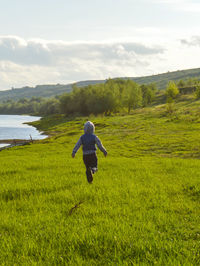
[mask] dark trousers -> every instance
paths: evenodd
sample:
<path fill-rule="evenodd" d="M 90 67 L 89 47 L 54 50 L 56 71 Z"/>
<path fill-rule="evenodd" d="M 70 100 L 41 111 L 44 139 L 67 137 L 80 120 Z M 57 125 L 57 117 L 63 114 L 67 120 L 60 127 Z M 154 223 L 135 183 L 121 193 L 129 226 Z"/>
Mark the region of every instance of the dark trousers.
<path fill-rule="evenodd" d="M 97 164 L 98 160 L 96 154 L 97 153 L 93 153 L 91 154 L 83 155 L 83 160 L 87 170 L 88 168 L 92 167 L 90 168 L 96 167 L 97 169 Z"/>

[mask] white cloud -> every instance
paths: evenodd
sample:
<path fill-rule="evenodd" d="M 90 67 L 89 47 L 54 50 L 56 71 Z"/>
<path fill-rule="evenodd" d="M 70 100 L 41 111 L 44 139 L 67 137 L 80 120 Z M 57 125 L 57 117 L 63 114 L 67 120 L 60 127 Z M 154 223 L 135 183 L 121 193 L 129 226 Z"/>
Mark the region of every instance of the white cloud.
<path fill-rule="evenodd" d="M 185 39 L 182 39 L 180 40 L 182 44 L 189 46 L 200 46 L 200 36 L 193 36 L 193 37 Z"/>
<path fill-rule="evenodd" d="M 16 87 L 29 86 L 38 84 L 49 83 L 55 83 L 54 81 L 58 79 L 60 74 L 60 73 L 55 70 L 57 69 L 52 69 L 42 66 L 37 65 L 31 66 L 20 65 L 18 64 L 7 61 L 4 61 L 0 62 L 0 74 L 1 78 L 0 83 L 0 89 L 8 89 L 12 87 Z"/>
<path fill-rule="evenodd" d="M 42 65 L 49 64 L 50 62 L 50 54 L 48 48 L 44 43 L 40 42 L 36 42 L 31 40 L 30 41 L 26 41 L 23 39 L 18 37 L 12 36 L 3 37 L 5 36 L 1 37 L 0 38 L 0 61 L 9 61 L 21 64 L 37 64 Z"/>
<path fill-rule="evenodd" d="M 24 65 L 38 65 L 51 66 L 55 64 L 62 64 L 67 61 L 69 62 L 75 58 L 86 60 L 102 59 L 103 60 L 110 60 L 127 56 L 128 57 L 138 55 L 149 55 L 153 54 L 162 53 L 163 49 L 159 47 L 153 47 L 147 46 L 143 44 L 131 42 L 107 42 L 103 43 L 91 42 L 68 42 L 56 41 L 30 40 L 26 41 L 17 37 L 0 37 L 0 61 L 9 61 Z"/>
<path fill-rule="evenodd" d="M 129 75 L 131 76 L 140 75 L 145 68 L 148 73 L 147 67 L 154 56 L 158 56 L 164 52 L 163 48 L 157 45 L 148 45 L 137 42 L 65 42 L 61 41 L 29 40 L 25 40 L 21 38 L 13 36 L 7 37 L 0 37 L 0 70 L 1 80 L 0 89 L 7 89 L 12 86 L 16 87 L 28 85 L 33 85 L 45 83 L 67 83 L 73 81 L 88 79 L 103 79 L 108 77 L 125 76 Z"/>
<path fill-rule="evenodd" d="M 104 79 L 109 77 L 138 76 L 142 76 L 161 73 L 174 70 L 199 67 L 200 56 L 200 39 L 196 37 L 191 39 L 187 37 L 183 37 L 181 41 L 169 41 L 158 42 L 158 39 L 151 38 L 151 44 L 143 40 L 135 42 L 133 41 L 91 42 L 65 42 L 61 41 L 31 40 L 26 40 L 13 36 L 7 37 L 0 37 L 0 89 L 8 89 L 12 87 L 33 86 L 40 84 L 52 84 L 61 83 L 66 84 L 76 81 L 92 79 Z"/>

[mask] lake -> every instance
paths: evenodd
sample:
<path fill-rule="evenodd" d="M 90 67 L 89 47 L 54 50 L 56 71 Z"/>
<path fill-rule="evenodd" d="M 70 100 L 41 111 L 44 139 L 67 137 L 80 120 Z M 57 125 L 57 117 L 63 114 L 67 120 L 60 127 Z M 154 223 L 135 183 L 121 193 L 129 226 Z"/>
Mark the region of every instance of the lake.
<path fill-rule="evenodd" d="M 0 140 L 15 139 L 26 139 L 26 140 L 30 139 L 30 136 L 35 140 L 43 139 L 47 137 L 46 135 L 42 135 L 37 129 L 32 126 L 23 123 L 36 121 L 40 119 L 40 117 L 35 116 L 31 116 L 11 115 L 0 115 Z M 1 144 L 1 147 L 5 146 L 5 144 Z"/>

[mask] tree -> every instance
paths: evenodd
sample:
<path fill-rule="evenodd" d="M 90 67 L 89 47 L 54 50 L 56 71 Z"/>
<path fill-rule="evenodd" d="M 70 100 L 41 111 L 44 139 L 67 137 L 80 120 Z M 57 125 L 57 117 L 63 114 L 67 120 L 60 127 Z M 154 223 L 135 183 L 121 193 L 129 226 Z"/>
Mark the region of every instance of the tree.
<path fill-rule="evenodd" d="M 179 80 L 177 84 L 178 87 L 181 88 L 185 86 L 185 82 L 183 80 Z"/>
<path fill-rule="evenodd" d="M 142 102 L 142 92 L 140 86 L 138 84 L 131 80 L 127 80 L 126 84 L 126 88 L 124 92 L 123 98 L 124 104 L 128 109 L 128 112 L 129 114 L 131 109 L 135 109 L 141 106 Z"/>
<path fill-rule="evenodd" d="M 167 102 L 173 102 L 173 101 L 179 93 L 179 90 L 177 86 L 174 82 L 170 81 L 168 84 L 167 88 L 166 89 Z"/>
<path fill-rule="evenodd" d="M 200 99 L 200 85 L 197 85 L 196 88 L 195 95 L 197 99 Z"/>
<path fill-rule="evenodd" d="M 142 95 L 142 103 L 143 107 L 144 107 L 152 103 L 152 102 L 155 97 L 155 86 L 154 84 L 150 85 L 152 84 L 148 85 L 141 85 Z"/>
<path fill-rule="evenodd" d="M 59 100 L 60 102 L 60 109 L 62 114 L 69 115 L 75 112 L 73 111 L 75 110 L 73 104 L 73 97 L 72 93 L 66 93 L 62 95 L 62 97 L 61 95 Z"/>

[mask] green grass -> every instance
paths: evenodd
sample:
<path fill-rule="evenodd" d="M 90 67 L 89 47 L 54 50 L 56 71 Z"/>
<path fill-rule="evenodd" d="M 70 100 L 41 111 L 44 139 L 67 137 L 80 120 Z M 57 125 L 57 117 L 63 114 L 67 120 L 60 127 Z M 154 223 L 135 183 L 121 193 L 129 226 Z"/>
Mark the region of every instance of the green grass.
<path fill-rule="evenodd" d="M 1 167 L 0 172 L 1 187 L 0 192 L 0 247 L 1 251 L 0 260 L 0 265 L 155 265 L 200 265 L 200 167 L 200 148 L 199 101 L 191 101 L 177 102 L 173 116 L 166 116 L 164 105 L 137 111 L 130 115 L 110 117 L 89 117 L 96 124 L 96 134 L 100 137 L 108 152 L 108 157 L 104 158 L 102 154 L 98 151 L 99 165 L 99 171 L 94 177 L 93 185 L 87 184 L 81 150 L 77 153 L 75 160 L 71 158 L 72 149 L 82 132 L 82 127 L 87 118 L 82 118 L 71 121 L 61 116 L 46 118 L 34 124 L 42 130 L 46 130 L 53 137 L 33 144 L 14 148 L 0 152 Z"/>

